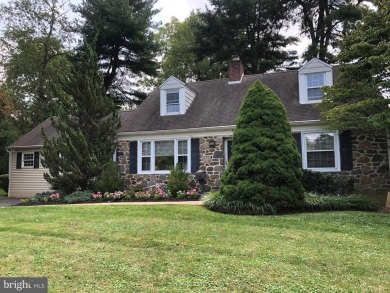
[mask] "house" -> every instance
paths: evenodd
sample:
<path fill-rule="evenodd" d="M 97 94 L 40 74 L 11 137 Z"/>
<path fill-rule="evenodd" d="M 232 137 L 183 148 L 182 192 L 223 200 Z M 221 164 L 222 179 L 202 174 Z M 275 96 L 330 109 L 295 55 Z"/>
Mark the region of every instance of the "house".
<path fill-rule="evenodd" d="M 188 174 L 192 185 L 196 186 L 195 174 L 200 171 L 206 174 L 205 191 L 216 189 L 220 186 L 220 179 L 231 154 L 232 138 L 236 118 L 248 88 L 258 79 L 273 90 L 280 98 L 286 108 L 294 137 L 302 156 L 302 168 L 323 172 L 332 172 L 355 178 L 356 188 L 367 194 L 385 194 L 390 186 L 387 141 L 385 135 L 364 134 L 354 130 L 340 132 L 336 130 L 327 130 L 324 123 L 320 121 L 318 112 L 314 106 L 322 100 L 321 86 L 332 85 L 338 72 L 334 67 L 314 58 L 298 70 L 291 70 L 267 74 L 245 75 L 244 70 L 239 58 L 234 57 L 229 67 L 228 78 L 190 83 L 185 83 L 172 76 L 157 89 L 135 110 L 121 112 L 121 125 L 117 135 L 117 152 L 116 157 L 119 175 L 128 186 L 139 182 L 148 187 L 167 181 L 170 166 L 181 162 Z M 42 146 L 39 129 L 43 127 L 50 137 L 54 136 L 55 132 L 47 120 L 10 146 L 10 185 L 9 196 L 21 197 L 31 196 L 35 193 L 49 188 L 42 175 L 46 171 L 39 163 L 39 151 Z"/>

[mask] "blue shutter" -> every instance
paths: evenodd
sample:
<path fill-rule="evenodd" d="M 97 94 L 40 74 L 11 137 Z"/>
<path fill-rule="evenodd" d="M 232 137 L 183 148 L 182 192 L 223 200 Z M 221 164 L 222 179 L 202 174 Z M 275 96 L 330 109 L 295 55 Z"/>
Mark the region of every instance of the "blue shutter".
<path fill-rule="evenodd" d="M 39 152 L 34 152 L 34 168 L 37 168 L 35 169 L 39 168 L 39 164 L 40 154 Z"/>
<path fill-rule="evenodd" d="M 17 152 L 16 168 L 17 169 L 21 169 L 22 161 L 22 152 Z"/>
<path fill-rule="evenodd" d="M 130 143 L 130 147 L 129 164 L 129 173 L 132 174 L 137 174 L 137 161 L 138 157 L 137 154 L 137 148 L 138 144 L 137 141 L 133 141 L 131 142 Z"/>
<path fill-rule="evenodd" d="M 350 130 L 348 130 L 340 133 L 339 137 L 340 145 L 340 154 L 341 166 L 341 170 L 353 170 L 352 145 L 351 138 L 351 134 Z"/>
<path fill-rule="evenodd" d="M 297 133 L 292 133 L 292 135 L 296 142 L 298 150 L 302 157 L 302 148 L 301 133 L 299 132 L 295 132 Z"/>
<path fill-rule="evenodd" d="M 191 172 L 197 172 L 199 169 L 200 156 L 199 155 L 200 147 L 200 143 L 198 138 L 195 138 L 191 139 Z"/>

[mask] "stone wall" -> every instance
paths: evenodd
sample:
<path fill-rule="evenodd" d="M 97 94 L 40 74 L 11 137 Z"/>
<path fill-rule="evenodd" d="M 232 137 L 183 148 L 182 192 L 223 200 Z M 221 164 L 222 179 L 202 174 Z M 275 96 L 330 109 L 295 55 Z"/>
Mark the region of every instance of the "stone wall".
<path fill-rule="evenodd" d="M 206 179 L 202 187 L 195 178 L 195 174 L 189 174 L 188 181 L 190 186 L 193 188 L 197 187 L 205 192 L 218 189 L 220 184 L 220 177 L 224 170 L 224 143 L 222 137 L 202 137 L 200 140 L 200 170 L 206 172 Z M 129 157 L 130 155 L 129 142 L 118 142 L 117 151 L 117 160 L 119 177 L 125 179 L 125 184 L 129 187 L 139 182 L 141 182 L 144 187 L 148 188 L 160 184 L 167 184 L 170 176 L 166 174 L 162 175 L 136 174 L 129 174 Z M 209 144 L 211 141 L 215 141 L 215 147 L 211 148 L 210 149 Z"/>
<path fill-rule="evenodd" d="M 348 172 L 344 171 L 341 174 L 348 176 L 352 176 L 355 180 L 355 189 L 367 195 L 385 195 L 390 189 L 389 161 L 386 137 L 384 134 L 376 133 L 378 134 L 364 134 L 354 130 L 351 135 L 352 143 L 353 170 Z"/>
<path fill-rule="evenodd" d="M 356 190 L 368 195 L 385 195 L 390 189 L 389 159 L 388 154 L 386 136 L 382 134 L 364 134 L 354 131 L 351 137 L 352 141 L 353 171 L 343 171 L 338 174 L 354 178 Z M 200 186 L 197 180 L 195 180 L 195 174 L 190 174 L 188 180 L 191 187 L 201 187 L 205 192 L 218 189 L 220 185 L 220 178 L 225 169 L 225 161 L 224 138 L 215 136 L 200 137 L 200 157 L 199 170 L 206 172 L 206 179 L 204 185 Z M 145 187 L 149 188 L 158 184 L 166 184 L 169 179 L 169 175 L 159 175 L 129 174 L 129 142 L 119 142 L 117 149 L 117 160 L 119 177 L 124 179 L 127 186 L 133 185 L 139 182 Z M 210 148 L 210 142 L 215 142 L 215 146 Z"/>

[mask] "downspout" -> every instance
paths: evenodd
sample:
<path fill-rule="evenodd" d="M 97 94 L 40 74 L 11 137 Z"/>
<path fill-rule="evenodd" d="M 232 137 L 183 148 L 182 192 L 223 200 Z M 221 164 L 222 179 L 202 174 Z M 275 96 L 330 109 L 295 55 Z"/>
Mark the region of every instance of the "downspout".
<path fill-rule="evenodd" d="M 6 149 L 7 153 L 8 151 L 9 157 L 9 166 L 8 177 L 9 181 L 7 194 L 9 198 L 10 197 L 11 183 L 11 179 L 12 163 L 12 150 L 10 150 Z"/>

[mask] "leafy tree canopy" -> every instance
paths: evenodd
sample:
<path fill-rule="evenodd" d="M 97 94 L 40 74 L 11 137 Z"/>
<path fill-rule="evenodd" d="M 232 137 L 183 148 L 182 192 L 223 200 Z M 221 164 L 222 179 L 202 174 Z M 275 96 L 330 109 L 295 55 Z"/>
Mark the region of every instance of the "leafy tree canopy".
<path fill-rule="evenodd" d="M 170 22 L 160 29 L 159 38 L 161 40 L 163 57 L 161 65 L 162 72 L 161 76 L 164 81 L 172 75 L 183 81 L 195 81 L 215 79 L 219 77 L 220 72 L 222 68 L 220 64 L 212 64 L 210 58 L 205 58 L 198 61 L 193 49 L 196 45 L 195 33 L 194 28 L 202 22 L 201 16 L 199 12 L 192 12 L 191 15 L 182 22 L 173 17 Z"/>
<path fill-rule="evenodd" d="M 70 42 L 73 36 L 70 30 L 71 25 L 66 16 L 65 10 L 70 1 L 62 0 L 16 0 L 0 5 L 0 17 L 4 24 L 4 31 L 0 39 L 0 44 L 4 53 L 2 63 L 5 69 L 7 86 L 12 91 L 15 100 L 19 100 L 19 104 L 27 103 L 29 111 L 24 113 L 31 122 L 31 126 L 35 126 L 56 112 L 53 103 L 53 83 L 67 66 L 64 58 L 65 44 Z"/>
<path fill-rule="evenodd" d="M 355 31 L 345 36 L 341 43 L 341 50 L 338 58 L 342 64 L 340 68 L 340 75 L 335 86 L 325 88 L 326 95 L 319 106 L 322 118 L 329 123 L 329 128 L 339 129 L 357 128 L 370 131 L 376 129 L 390 129 L 390 101 L 389 97 L 390 91 L 390 9 L 389 2 L 382 0 L 373 1 L 376 9 L 368 9 L 364 11 L 362 21 L 358 23 Z"/>

